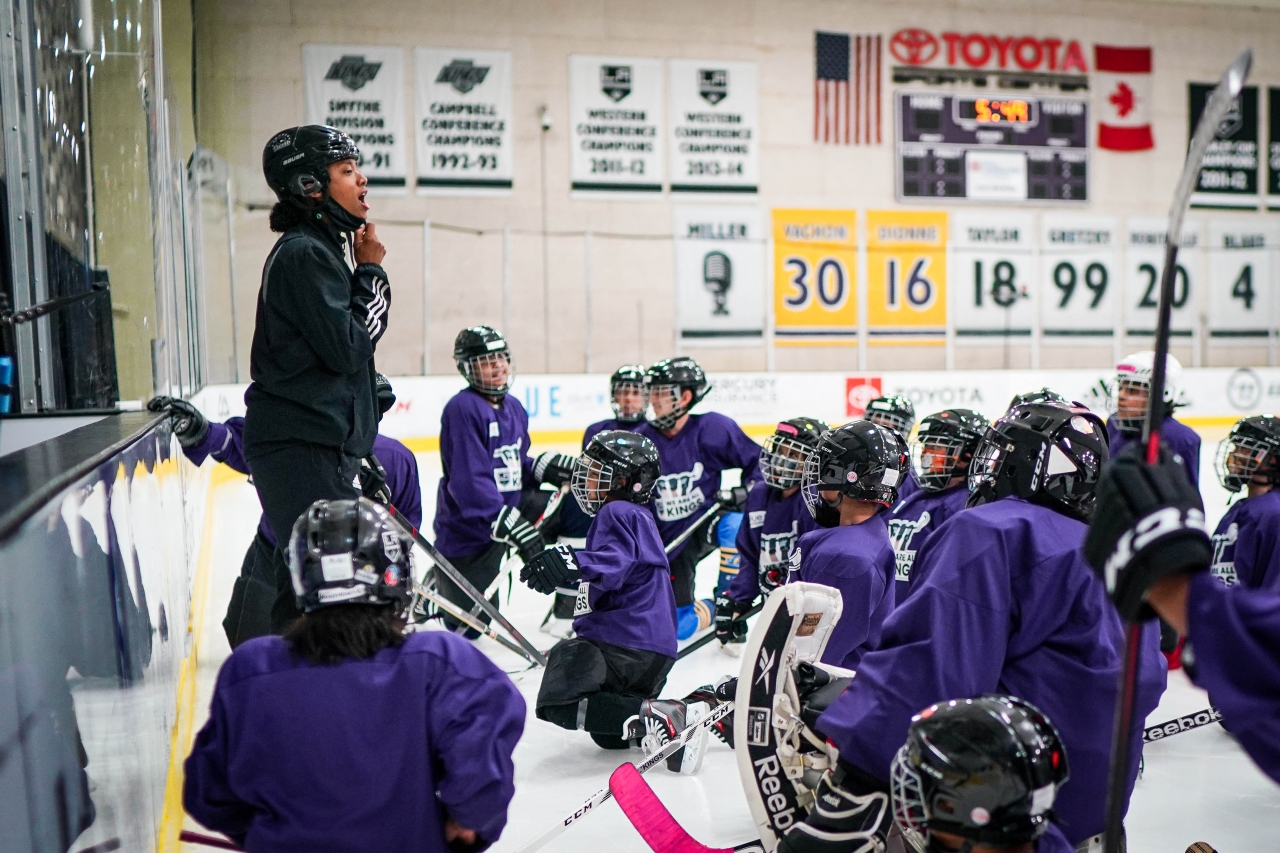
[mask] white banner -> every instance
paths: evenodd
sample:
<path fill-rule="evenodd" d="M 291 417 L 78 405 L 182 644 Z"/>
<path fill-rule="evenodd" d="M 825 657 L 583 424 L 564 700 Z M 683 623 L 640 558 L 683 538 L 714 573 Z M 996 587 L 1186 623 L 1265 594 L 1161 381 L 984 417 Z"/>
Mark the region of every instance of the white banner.
<path fill-rule="evenodd" d="M 504 51 L 438 48 L 415 48 L 415 73 L 417 186 L 429 192 L 509 191 L 512 187 L 514 162 L 511 126 L 511 54 Z"/>
<path fill-rule="evenodd" d="M 1131 217 L 1126 222 L 1123 319 L 1127 334 L 1153 336 L 1157 323 L 1157 309 L 1164 264 L 1167 220 L 1157 218 Z M 1204 279 L 1202 223 L 1197 220 L 1185 220 L 1178 253 L 1171 314 L 1171 330 L 1175 336 L 1190 337 L 1198 315 Z"/>
<path fill-rule="evenodd" d="M 954 323 L 958 337 L 981 339 L 992 337 L 1030 337 L 1035 317 L 1033 253 L 1034 221 L 1030 213 L 1002 212 L 960 211 L 952 214 L 949 232 L 954 251 L 953 288 Z"/>
<path fill-rule="evenodd" d="M 1237 339 L 1242 343 L 1252 339 L 1256 342 L 1265 341 L 1271 329 L 1276 327 L 1274 312 L 1273 252 L 1268 250 L 1278 244 L 1275 223 L 1253 219 L 1233 218 L 1224 220 L 1215 219 L 1210 222 L 1208 245 L 1208 321 L 1211 338 L 1227 341 Z"/>
<path fill-rule="evenodd" d="M 569 57 L 570 97 L 569 127 L 571 151 L 571 186 L 574 191 L 613 191 L 661 193 L 663 169 L 662 86 L 662 62 L 658 59 L 574 55 Z"/>
<path fill-rule="evenodd" d="M 756 193 L 758 181 L 758 72 L 755 62 L 735 62 L 674 59 L 669 61 L 670 184 L 672 192 L 715 192 Z"/>
<path fill-rule="evenodd" d="M 404 83 L 403 50 L 394 47 L 327 45 L 303 45 L 303 79 L 306 123 L 328 125 L 349 134 L 361 150 L 360 167 L 372 187 L 405 187 L 407 167 L 407 149 L 404 143 Z"/>
<path fill-rule="evenodd" d="M 1119 319 L 1116 309 L 1121 280 L 1118 262 L 1118 224 L 1114 217 L 1045 213 L 1041 218 L 1041 286 L 1040 315 L 1045 342 L 1057 341 L 1078 345 L 1081 338 L 1111 338 Z"/>
<path fill-rule="evenodd" d="M 753 206 L 685 207 L 673 207 L 675 258 L 676 325 L 681 340 L 686 343 L 747 342 L 762 339 L 764 326 L 764 298 L 765 242 L 761 210 Z"/>

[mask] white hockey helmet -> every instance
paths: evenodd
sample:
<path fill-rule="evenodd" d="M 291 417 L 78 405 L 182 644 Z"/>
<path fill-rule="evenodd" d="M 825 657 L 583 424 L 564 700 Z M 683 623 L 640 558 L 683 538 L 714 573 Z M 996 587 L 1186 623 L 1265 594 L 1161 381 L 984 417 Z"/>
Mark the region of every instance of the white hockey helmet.
<path fill-rule="evenodd" d="M 1115 387 L 1112 397 L 1112 410 L 1116 415 L 1119 429 L 1122 435 L 1137 435 L 1142 431 L 1146 417 L 1146 397 L 1149 393 L 1155 361 L 1155 351 L 1145 350 L 1128 355 L 1116 366 Z M 1166 372 L 1162 398 L 1170 412 L 1174 406 L 1181 404 L 1182 385 L 1182 365 L 1171 353 L 1165 360 Z M 1141 394 L 1141 406 L 1134 400 L 1131 406 L 1121 406 L 1120 399 L 1123 390 L 1130 390 Z"/>

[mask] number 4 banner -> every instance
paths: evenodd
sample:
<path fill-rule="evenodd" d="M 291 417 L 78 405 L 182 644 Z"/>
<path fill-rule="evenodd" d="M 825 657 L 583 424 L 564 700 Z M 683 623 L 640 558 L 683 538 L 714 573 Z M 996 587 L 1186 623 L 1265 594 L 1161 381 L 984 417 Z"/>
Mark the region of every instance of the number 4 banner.
<path fill-rule="evenodd" d="M 947 321 L 947 259 L 948 213 L 933 211 L 867 211 L 867 321 L 869 338 L 873 341 L 877 338 L 944 338 Z"/>
<path fill-rule="evenodd" d="M 1280 243 L 1275 225 L 1251 219 L 1211 220 L 1209 231 L 1209 249 L 1208 314 L 1210 337 L 1214 339 L 1267 338 L 1275 325 L 1273 315 L 1273 291 L 1272 248 Z"/>
<path fill-rule="evenodd" d="M 848 344 L 856 340 L 858 321 L 856 277 L 856 210 L 777 209 L 772 212 L 774 243 L 774 315 L 775 337 L 780 345 L 823 343 L 835 345 Z"/>

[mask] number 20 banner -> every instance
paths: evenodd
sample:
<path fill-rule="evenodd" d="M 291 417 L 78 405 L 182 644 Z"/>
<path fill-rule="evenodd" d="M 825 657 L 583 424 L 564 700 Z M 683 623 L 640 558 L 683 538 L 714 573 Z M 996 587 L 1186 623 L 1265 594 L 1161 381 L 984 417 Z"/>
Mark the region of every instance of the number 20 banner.
<path fill-rule="evenodd" d="M 881 338 L 944 339 L 947 321 L 947 263 L 948 213 L 933 211 L 867 211 L 867 314 L 868 334 L 871 341 Z"/>
<path fill-rule="evenodd" d="M 856 341 L 858 322 L 856 275 L 857 248 L 856 210 L 774 209 L 773 215 L 774 257 L 774 298 L 775 338 L 780 345 L 812 344 L 847 345 Z"/>

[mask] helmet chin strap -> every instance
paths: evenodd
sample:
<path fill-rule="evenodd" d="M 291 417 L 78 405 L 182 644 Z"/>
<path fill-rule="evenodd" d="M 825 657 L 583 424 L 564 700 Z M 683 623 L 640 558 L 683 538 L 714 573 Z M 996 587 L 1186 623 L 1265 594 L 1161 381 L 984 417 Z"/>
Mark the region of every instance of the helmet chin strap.
<path fill-rule="evenodd" d="M 331 223 L 341 231 L 346 232 L 354 232 L 365 226 L 366 222 L 364 218 L 351 213 L 336 202 L 327 193 L 320 207 L 321 212 L 327 215 Z"/>

